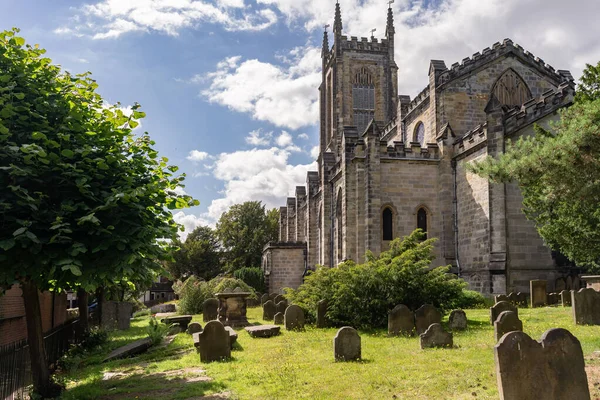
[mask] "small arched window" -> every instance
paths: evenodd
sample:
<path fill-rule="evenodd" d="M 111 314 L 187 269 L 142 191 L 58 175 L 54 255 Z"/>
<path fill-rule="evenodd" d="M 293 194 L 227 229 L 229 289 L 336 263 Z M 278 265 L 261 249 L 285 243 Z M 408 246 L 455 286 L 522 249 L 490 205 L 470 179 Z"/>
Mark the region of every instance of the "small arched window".
<path fill-rule="evenodd" d="M 383 239 L 385 241 L 393 240 L 393 214 L 392 210 L 388 207 L 383 210 L 382 217 Z"/>
<path fill-rule="evenodd" d="M 419 142 L 422 148 L 423 144 L 424 146 L 424 142 L 425 128 L 423 122 L 419 122 L 415 128 L 413 141 L 415 142 Z"/>
<path fill-rule="evenodd" d="M 421 229 L 425 234 L 425 240 L 427 237 L 427 211 L 423 208 L 419 208 L 418 212 L 417 213 L 417 228 Z"/>

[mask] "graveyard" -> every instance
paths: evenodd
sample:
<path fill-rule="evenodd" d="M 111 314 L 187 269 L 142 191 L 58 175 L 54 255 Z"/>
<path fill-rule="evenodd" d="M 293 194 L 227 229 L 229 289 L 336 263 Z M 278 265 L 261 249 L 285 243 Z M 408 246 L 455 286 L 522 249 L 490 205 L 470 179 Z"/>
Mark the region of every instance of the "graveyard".
<path fill-rule="evenodd" d="M 308 324 L 300 331 L 281 329 L 281 334 L 268 338 L 253 338 L 242 328 L 235 328 L 238 337 L 231 350 L 231 359 L 223 361 L 203 363 L 194 348 L 192 335 L 182 332 L 146 353 L 129 358 L 103 363 L 104 357 L 112 350 L 125 344 L 145 337 L 149 316 L 134 318 L 129 330 L 112 332 L 108 343 L 80 360 L 78 365 L 58 378 L 68 386 L 61 399 L 113 399 L 126 398 L 149 399 L 262 399 L 295 398 L 320 399 L 376 398 L 407 399 L 499 399 L 494 360 L 495 339 L 489 308 L 465 310 L 468 322 L 466 330 L 453 332 L 453 348 L 421 349 L 418 336 L 389 337 L 386 329 L 360 330 L 362 352 L 360 361 L 335 361 L 332 343 L 338 328 L 318 328 Z M 525 333 L 537 341 L 550 328 L 566 328 L 581 342 L 592 399 L 600 396 L 600 355 L 595 353 L 600 347 L 600 337 L 597 326 L 575 325 L 570 307 L 519 308 L 518 313 Z M 262 320 L 262 307 L 248 308 L 247 317 L 251 325 L 269 325 L 274 322 Z M 205 326 L 202 315 L 194 315 L 192 321 Z M 442 327 L 448 331 L 448 314 L 442 318 Z"/>

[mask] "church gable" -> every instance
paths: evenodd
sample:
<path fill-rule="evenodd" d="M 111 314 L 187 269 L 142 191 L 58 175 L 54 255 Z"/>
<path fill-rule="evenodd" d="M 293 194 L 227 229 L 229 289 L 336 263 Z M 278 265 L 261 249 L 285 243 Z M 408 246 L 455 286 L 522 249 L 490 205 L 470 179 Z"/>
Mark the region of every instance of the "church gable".
<path fill-rule="evenodd" d="M 498 79 L 494 85 L 492 92 L 501 105 L 512 107 L 521 105 L 532 98 L 531 92 L 524 80 L 518 73 L 511 68 L 508 68 Z"/>

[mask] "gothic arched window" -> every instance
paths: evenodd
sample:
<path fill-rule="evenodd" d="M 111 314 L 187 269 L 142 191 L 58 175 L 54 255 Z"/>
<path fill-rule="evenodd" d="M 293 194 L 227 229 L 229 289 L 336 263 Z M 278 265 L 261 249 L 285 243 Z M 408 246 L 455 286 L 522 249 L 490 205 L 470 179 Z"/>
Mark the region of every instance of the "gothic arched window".
<path fill-rule="evenodd" d="M 342 194 L 341 189 L 338 192 L 336 210 L 337 235 L 337 249 L 338 261 L 342 261 L 342 244 L 343 246 L 342 239 Z"/>
<path fill-rule="evenodd" d="M 363 133 L 370 121 L 374 118 L 375 110 L 375 87 L 372 76 L 371 76 L 366 68 L 361 68 L 355 75 L 352 93 L 353 97 L 353 107 L 354 123 L 358 130 L 359 134 Z"/>
<path fill-rule="evenodd" d="M 421 146 L 422 148 L 424 144 L 425 128 L 423 122 L 419 122 L 415 128 L 413 141 L 415 142 L 419 142 Z"/>
<path fill-rule="evenodd" d="M 518 73 L 509 68 L 502 74 L 493 87 L 492 92 L 501 104 L 512 107 L 516 106 L 520 106 L 533 97 L 527 85 Z"/>
<path fill-rule="evenodd" d="M 425 234 L 425 240 L 427 237 L 427 211 L 422 206 L 417 212 L 417 228 L 421 229 Z"/>
<path fill-rule="evenodd" d="M 382 216 L 382 220 L 383 240 L 386 241 L 393 240 L 393 213 L 390 207 L 386 207 L 383 211 Z"/>

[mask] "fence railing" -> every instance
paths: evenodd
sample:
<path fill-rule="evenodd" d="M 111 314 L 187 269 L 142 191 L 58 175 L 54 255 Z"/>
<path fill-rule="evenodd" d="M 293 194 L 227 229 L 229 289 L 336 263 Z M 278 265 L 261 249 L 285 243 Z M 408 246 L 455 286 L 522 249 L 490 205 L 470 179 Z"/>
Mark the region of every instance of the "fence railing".
<path fill-rule="evenodd" d="M 0 399 L 9 400 L 24 399 L 28 396 L 27 388 L 32 382 L 29 350 L 26 339 L 3 346 L 0 346 Z M 62 325 L 53 329 L 45 334 L 44 339 L 45 346 L 48 363 L 50 367 L 55 368 L 57 362 L 66 352 L 69 348 L 71 344 L 76 344 L 82 339 L 79 327 L 79 319 L 69 321 Z"/>

